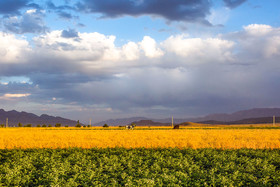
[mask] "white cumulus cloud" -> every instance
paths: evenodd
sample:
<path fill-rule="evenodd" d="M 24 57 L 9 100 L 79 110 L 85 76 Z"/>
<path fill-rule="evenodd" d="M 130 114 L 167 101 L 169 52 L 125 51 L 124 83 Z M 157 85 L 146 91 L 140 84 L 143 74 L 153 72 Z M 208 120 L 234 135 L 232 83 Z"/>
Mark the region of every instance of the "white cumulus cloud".
<path fill-rule="evenodd" d="M 205 39 L 199 38 L 192 38 L 186 37 L 183 35 L 179 35 L 175 36 L 171 36 L 166 40 L 162 43 L 166 51 L 185 58 L 185 60 L 189 61 L 193 61 L 195 63 L 207 62 L 212 61 L 216 61 L 223 62 L 232 60 L 232 49 L 234 45 L 233 41 L 226 40 L 218 38 L 209 38 Z"/>
<path fill-rule="evenodd" d="M 270 25 L 256 24 L 250 24 L 252 25 L 245 26 L 244 29 L 246 32 L 252 35 L 257 36 L 261 36 L 266 34 L 272 31 L 273 29 Z"/>
<path fill-rule="evenodd" d="M 141 48 L 142 48 L 143 52 L 144 50 L 145 56 L 146 56 L 150 58 L 156 58 L 160 57 L 164 55 L 164 53 L 161 49 L 157 47 L 157 45 L 156 41 L 152 38 L 148 36 L 144 36 L 143 40 L 139 43 Z"/>
<path fill-rule="evenodd" d="M 28 59 L 26 59 L 29 53 L 31 52 L 31 48 L 29 47 L 29 43 L 24 39 L 17 39 L 15 35 L 6 33 L 0 32 L 0 63 L 17 63 L 26 61 Z"/>

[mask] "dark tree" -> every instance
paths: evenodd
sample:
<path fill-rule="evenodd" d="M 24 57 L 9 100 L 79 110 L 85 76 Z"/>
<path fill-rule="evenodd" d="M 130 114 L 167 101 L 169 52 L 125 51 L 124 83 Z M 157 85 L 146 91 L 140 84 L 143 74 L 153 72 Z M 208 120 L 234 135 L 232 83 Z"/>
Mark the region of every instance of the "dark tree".
<path fill-rule="evenodd" d="M 77 127 L 81 127 L 81 125 L 78 119 L 76 126 Z"/>
<path fill-rule="evenodd" d="M 58 123 L 54 126 L 57 127 L 61 127 L 61 125 L 62 124 Z"/>

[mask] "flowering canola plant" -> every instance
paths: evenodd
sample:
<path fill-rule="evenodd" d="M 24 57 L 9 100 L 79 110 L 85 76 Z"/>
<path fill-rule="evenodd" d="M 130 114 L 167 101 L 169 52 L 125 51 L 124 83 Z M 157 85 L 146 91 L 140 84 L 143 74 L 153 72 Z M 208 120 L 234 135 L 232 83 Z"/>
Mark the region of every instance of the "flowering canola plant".
<path fill-rule="evenodd" d="M 262 149 L 267 148 L 271 149 L 280 148 L 280 129 L 198 129 L 185 129 L 175 130 L 171 129 L 149 130 L 107 130 L 90 128 L 86 130 L 71 128 L 0 128 L 0 149 L 7 149 L 20 148 L 24 149 L 29 148 L 68 148 L 72 147 L 89 148 L 111 148 L 115 147 L 134 148 L 195 148 L 193 149 L 202 148 L 237 149 L 244 148 Z"/>

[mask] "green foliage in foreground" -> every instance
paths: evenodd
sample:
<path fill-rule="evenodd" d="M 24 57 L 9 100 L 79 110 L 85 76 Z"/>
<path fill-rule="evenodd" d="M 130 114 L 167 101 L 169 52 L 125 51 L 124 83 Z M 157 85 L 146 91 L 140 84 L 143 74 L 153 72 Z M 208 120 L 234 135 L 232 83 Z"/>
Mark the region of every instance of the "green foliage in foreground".
<path fill-rule="evenodd" d="M 254 150 L 250 149 L 230 150 L 202 149 L 197 150 L 189 149 L 180 150 L 176 149 L 125 149 L 121 148 L 105 149 L 73 149 L 35 149 L 21 150 L 17 149 L 11 150 L 0 150 L 0 186 L 37 186 L 41 185 L 46 186 L 114 186 L 174 186 L 275 186 L 280 185 L 280 150 Z"/>

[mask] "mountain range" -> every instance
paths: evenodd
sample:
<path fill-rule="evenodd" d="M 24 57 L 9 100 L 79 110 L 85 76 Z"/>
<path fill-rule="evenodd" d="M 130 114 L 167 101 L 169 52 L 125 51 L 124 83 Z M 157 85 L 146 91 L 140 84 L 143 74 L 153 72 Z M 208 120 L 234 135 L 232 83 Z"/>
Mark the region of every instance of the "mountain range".
<path fill-rule="evenodd" d="M 226 113 L 210 114 L 202 117 L 194 118 L 174 118 L 174 124 L 179 124 L 185 122 L 196 122 L 214 124 L 239 124 L 262 123 L 272 123 L 272 116 L 276 116 L 276 122 L 280 121 L 280 108 L 255 108 L 253 109 L 239 111 L 232 113 Z M 32 113 L 28 113 L 23 111 L 19 112 L 14 110 L 10 111 L 6 111 L 0 108 L 0 124 L 5 124 L 8 117 L 9 126 L 15 126 L 19 123 L 24 124 L 22 125 L 31 124 L 34 126 L 38 124 L 42 125 L 43 124 L 49 125 L 50 124 L 54 126 L 55 124 L 59 123 L 63 126 L 67 125 L 70 126 L 74 126 L 78 123 L 76 121 L 64 118 L 57 116 L 56 117 L 45 114 L 38 116 Z M 164 125 L 171 124 L 171 118 L 159 119 L 152 119 L 144 117 L 132 117 L 130 118 L 112 119 L 99 122 L 93 125 L 96 126 L 102 126 L 107 123 L 110 126 L 116 126 L 125 125 L 133 123 L 137 123 L 142 126 L 144 123 L 150 126 L 157 125 Z"/>
<path fill-rule="evenodd" d="M 229 114 L 225 113 L 215 114 L 211 114 L 204 117 L 195 119 L 197 121 L 195 122 L 200 121 L 213 120 L 227 122 L 235 121 L 252 118 L 260 118 L 265 117 L 280 116 L 280 108 L 253 108 L 255 109 L 243 110 L 239 111 Z"/>
<path fill-rule="evenodd" d="M 23 112 L 25 111 L 19 112 L 14 110 L 10 111 L 6 111 L 2 109 L 0 109 L 0 124 L 6 124 L 6 120 L 8 117 L 8 122 L 9 126 L 17 126 L 20 122 L 22 125 L 31 124 L 34 126 L 39 124 L 41 125 L 45 124 L 47 125 L 51 124 L 53 126 L 58 123 L 62 125 L 63 126 L 67 125 L 70 126 L 75 126 L 77 123 L 77 121 L 72 120 L 60 117 L 48 116 L 50 115 L 43 114 L 40 116 L 34 115 L 36 114 L 31 113 Z"/>
<path fill-rule="evenodd" d="M 255 109 L 243 110 L 232 113 L 224 113 L 210 114 L 202 117 L 192 118 L 174 118 L 174 124 L 179 124 L 185 122 L 200 122 L 205 123 L 207 122 L 213 124 L 213 123 L 218 124 L 235 124 L 240 123 L 238 124 L 247 123 L 263 123 L 263 122 L 267 123 L 271 121 L 272 121 L 272 116 L 280 117 L 280 108 L 253 108 Z M 128 118 L 112 119 L 99 122 L 94 125 L 99 126 L 106 124 L 110 126 L 116 126 L 129 124 L 142 120 L 150 120 L 154 122 L 167 123 L 171 124 L 171 116 L 170 118 L 160 119 L 151 119 L 144 117 L 131 117 L 133 118 Z"/>

